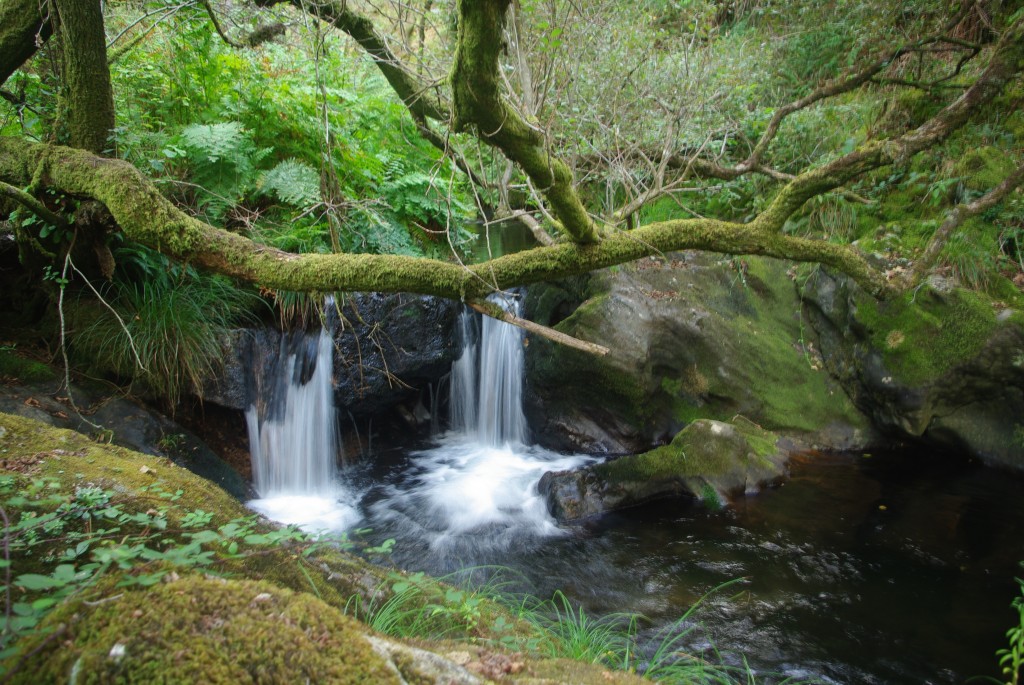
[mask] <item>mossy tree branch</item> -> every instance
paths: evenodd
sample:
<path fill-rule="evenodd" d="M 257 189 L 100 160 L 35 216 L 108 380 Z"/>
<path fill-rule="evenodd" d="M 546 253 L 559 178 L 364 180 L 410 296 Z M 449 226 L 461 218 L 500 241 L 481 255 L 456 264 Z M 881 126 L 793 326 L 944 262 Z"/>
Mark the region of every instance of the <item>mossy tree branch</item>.
<path fill-rule="evenodd" d="M 933 235 L 924 251 L 917 260 L 905 285 L 907 287 L 914 287 L 922 281 L 930 268 L 935 264 L 942 249 L 951 237 L 969 217 L 978 215 L 999 203 L 1010 193 L 1024 184 L 1024 165 L 1021 165 L 1001 182 L 982 196 L 968 203 L 959 204 L 949 212 L 946 218 Z"/>
<path fill-rule="evenodd" d="M 583 244 L 598 242 L 598 233 L 575 189 L 572 171 L 564 162 L 550 153 L 543 130 L 526 120 L 509 102 L 505 96 L 499 72 L 499 60 L 504 44 L 504 35 L 510 0 L 459 0 L 458 5 L 459 22 L 455 58 L 451 79 L 454 104 L 454 130 L 475 129 L 481 139 L 497 148 L 520 167 L 543 194 L 563 230 L 573 241 Z"/>
<path fill-rule="evenodd" d="M 6 82 L 9 77 L 36 52 L 38 48 L 52 36 L 52 25 L 47 9 L 47 3 L 36 0 L 0 0 L 0 85 Z"/>
<path fill-rule="evenodd" d="M 468 267 L 438 260 L 392 255 L 346 254 L 292 254 L 252 242 L 246 237 L 211 226 L 183 213 L 161 195 L 151 181 L 126 161 L 102 158 L 84 150 L 35 143 L 4 136 L 0 140 L 0 181 L 23 186 L 36 177 L 41 186 L 104 203 L 127 238 L 159 250 L 177 260 L 272 288 L 301 291 L 353 291 L 416 292 L 464 300 L 481 298 L 493 290 L 560 278 L 675 250 L 696 249 L 732 254 L 754 254 L 823 263 L 848 273 L 870 292 L 883 295 L 888 287 L 883 274 L 872 268 L 853 247 L 750 230 L 748 225 L 705 219 L 676 220 L 651 224 L 631 231 L 614 234 L 596 244 L 562 243 L 508 255 Z"/>
<path fill-rule="evenodd" d="M 12 185 L 0 181 L 0 197 L 6 197 L 22 205 L 38 217 L 55 226 L 64 228 L 69 226 L 70 224 L 66 218 L 48 209 L 45 205 L 32 195 Z"/>
<path fill-rule="evenodd" d="M 984 71 L 962 95 L 916 129 L 891 140 L 869 142 L 858 149 L 818 168 L 800 174 L 782 188 L 770 205 L 751 225 L 756 231 L 780 232 L 786 220 L 810 198 L 835 189 L 864 174 L 880 167 L 905 161 L 919 152 L 939 143 L 964 124 L 986 104 L 992 101 L 1024 68 L 1024 15 L 1019 18 L 1003 32 Z"/>

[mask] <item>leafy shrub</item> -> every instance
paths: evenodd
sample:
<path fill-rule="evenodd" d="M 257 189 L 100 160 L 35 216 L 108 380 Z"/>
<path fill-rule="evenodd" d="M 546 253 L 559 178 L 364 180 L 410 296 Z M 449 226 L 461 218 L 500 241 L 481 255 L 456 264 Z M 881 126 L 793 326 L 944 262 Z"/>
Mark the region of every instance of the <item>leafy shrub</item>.
<path fill-rule="evenodd" d="M 213 220 L 222 219 L 228 211 L 239 204 L 254 188 L 258 175 L 257 166 L 272 150 L 268 148 L 258 148 L 247 131 L 237 122 L 225 122 L 208 125 L 192 125 L 185 128 L 177 140 L 181 148 L 169 147 L 166 154 L 172 158 L 182 153 L 191 171 L 191 177 L 197 186 L 196 198 L 197 206 Z"/>

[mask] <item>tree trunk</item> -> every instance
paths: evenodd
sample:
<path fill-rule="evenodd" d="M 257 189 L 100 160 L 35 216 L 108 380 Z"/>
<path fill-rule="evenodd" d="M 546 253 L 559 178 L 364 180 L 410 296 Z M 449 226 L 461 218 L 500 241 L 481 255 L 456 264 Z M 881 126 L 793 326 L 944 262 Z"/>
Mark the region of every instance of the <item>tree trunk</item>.
<path fill-rule="evenodd" d="M 113 96 L 106 53 L 106 43 L 102 11 L 100 0 L 54 0 L 58 18 L 58 29 L 62 43 L 62 79 L 61 118 L 67 130 L 69 145 L 102 154 L 110 150 L 108 138 L 115 123 Z"/>

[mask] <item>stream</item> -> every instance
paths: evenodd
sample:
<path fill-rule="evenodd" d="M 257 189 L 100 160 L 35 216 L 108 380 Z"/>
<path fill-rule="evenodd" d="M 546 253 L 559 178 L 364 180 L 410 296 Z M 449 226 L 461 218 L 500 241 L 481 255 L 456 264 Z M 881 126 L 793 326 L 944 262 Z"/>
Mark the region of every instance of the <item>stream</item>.
<path fill-rule="evenodd" d="M 465 355 L 453 366 L 452 430 L 426 444 L 377 445 L 373 458 L 336 473 L 333 461 L 338 447 L 303 439 L 309 416 L 332 416 L 331 394 L 317 368 L 330 368 L 330 347 L 312 337 L 281 351 L 278 365 L 280 386 L 249 417 L 257 486 L 262 496 L 249 506 L 273 519 L 317 531 L 369 528 L 368 543 L 396 539 L 391 559 L 398 567 L 440 575 L 469 567 L 500 567 L 503 577 L 516 579 L 517 589 L 545 599 L 558 589 L 595 616 L 623 612 L 645 616 L 641 638 L 652 638 L 710 591 L 734 579 L 745 579 L 706 598 L 696 616 L 702 627 L 690 635 L 686 650 L 701 654 L 713 643 L 728 663 L 746 662 L 769 683 L 791 677 L 802 682 L 954 685 L 980 675 L 998 676 L 995 653 L 1016 615 L 1008 606 L 1019 592 L 1013 578 L 1024 574 L 1024 509 L 1020 505 L 1024 479 L 962 458 L 914 448 L 868 454 L 810 454 L 793 457 L 786 482 L 716 511 L 688 501 L 666 501 L 606 516 L 584 526 L 560 527 L 549 517 L 535 486 L 544 472 L 581 466 L 592 457 L 556 454 L 531 444 L 521 410 L 522 351 L 517 329 L 489 320 L 483 324 L 468 318 L 462 322 Z M 323 434 L 337 441 L 332 425 Z"/>

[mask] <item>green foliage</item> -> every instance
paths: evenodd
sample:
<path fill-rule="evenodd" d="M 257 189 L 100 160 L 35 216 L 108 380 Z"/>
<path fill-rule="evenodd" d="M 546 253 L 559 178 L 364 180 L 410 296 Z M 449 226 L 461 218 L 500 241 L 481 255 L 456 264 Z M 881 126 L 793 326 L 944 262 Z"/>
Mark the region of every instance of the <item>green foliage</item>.
<path fill-rule="evenodd" d="M 237 122 L 225 122 L 208 125 L 191 125 L 183 129 L 177 141 L 180 148 L 171 146 L 165 149 L 164 154 L 169 158 L 183 156 L 189 167 L 192 180 L 198 187 L 195 196 L 198 208 L 203 211 L 214 221 L 224 218 L 225 214 L 240 203 L 246 195 L 255 188 L 258 167 L 261 161 L 271 153 L 271 149 L 257 147 L 249 133 Z"/>
<path fill-rule="evenodd" d="M 159 482 L 141 488 L 134 499 L 116 490 L 84 484 L 69 492 L 54 478 L 35 478 L 24 482 L 9 474 L 0 476 L 0 508 L 4 513 L 4 555 L 0 566 L 12 572 L 10 585 L 3 586 L 12 618 L 0 636 L 0 660 L 8 659 L 18 652 L 16 642 L 35 634 L 45 616 L 60 603 L 87 592 L 108 577 L 116 578 L 117 587 L 149 587 L 176 573 L 194 569 L 206 574 L 225 575 L 227 561 L 242 561 L 263 554 L 266 550 L 288 546 L 297 564 L 326 545 L 354 548 L 345 536 L 314 539 L 294 527 L 266 529 L 254 514 L 215 525 L 213 513 L 181 506 L 184 490 L 166 491 Z M 16 563 L 38 567 L 38 572 L 14 573 Z M 147 509 L 138 509 L 137 498 L 150 504 Z M 18 517 L 7 520 L 7 512 L 20 512 Z"/>
<path fill-rule="evenodd" d="M 320 177 L 317 171 L 302 161 L 289 159 L 281 162 L 262 176 L 259 186 L 262 193 L 273 196 L 282 202 L 303 210 L 311 209 L 322 202 L 320 190 Z"/>
<path fill-rule="evenodd" d="M 267 44 L 254 51 L 236 51 L 218 42 L 201 12 L 179 12 L 154 28 L 152 36 L 133 50 L 134 57 L 114 64 L 115 91 L 119 98 L 119 152 L 141 167 L 163 177 L 176 197 L 212 222 L 245 228 L 253 238 L 283 250 L 298 252 L 384 252 L 439 256 L 450 254 L 449 242 L 443 231 L 451 229 L 455 244 L 466 239 L 464 224 L 473 211 L 467 184 L 431 145 L 417 135 L 410 116 L 369 59 L 351 58 L 334 33 L 306 42 L 300 36 L 287 45 Z"/>
<path fill-rule="evenodd" d="M 970 235 L 966 233 L 957 233 L 950 238 L 941 251 L 939 258 L 940 263 L 949 267 L 959 282 L 968 288 L 987 291 L 998 276 L 997 259 L 999 251 L 993 240 L 985 240 L 989 236 Z"/>
<path fill-rule="evenodd" d="M 124 248 L 117 253 L 128 258 L 122 268 L 146 274 L 144 280 L 115 280 L 103 293 L 107 306 L 80 308 L 79 321 L 71 336 L 72 348 L 77 356 L 125 378 L 134 378 L 173 407 L 184 392 L 200 388 L 203 382 L 212 376 L 222 360 L 221 338 L 230 326 L 252 318 L 251 311 L 258 302 L 257 296 L 238 288 L 226 278 L 198 273 L 191 269 L 160 266 L 161 256 L 149 250 Z M 92 318 L 82 322 L 82 313 L 89 311 Z"/>
<path fill-rule="evenodd" d="M 996 652 L 1002 672 L 1007 678 L 1006 685 L 1019 685 L 1024 674 L 1024 579 L 1017 578 L 1017 582 L 1022 594 L 1014 599 L 1011 606 L 1018 614 L 1018 623 L 1009 629 L 1006 634 L 1009 646 Z"/>

